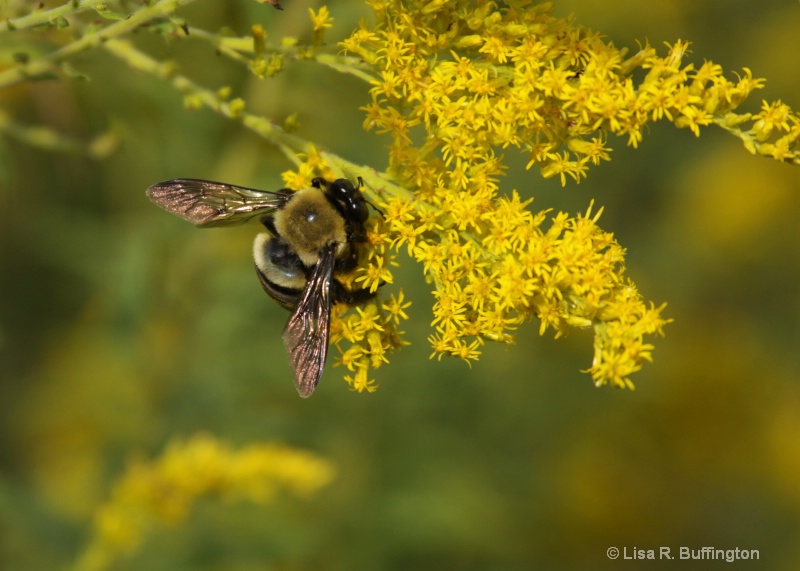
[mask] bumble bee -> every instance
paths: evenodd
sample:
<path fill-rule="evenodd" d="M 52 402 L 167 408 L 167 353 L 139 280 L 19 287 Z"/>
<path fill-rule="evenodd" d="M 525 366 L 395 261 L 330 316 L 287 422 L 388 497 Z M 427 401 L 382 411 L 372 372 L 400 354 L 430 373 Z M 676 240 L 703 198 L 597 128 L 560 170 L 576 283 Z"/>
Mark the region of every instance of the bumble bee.
<path fill-rule="evenodd" d="M 358 262 L 358 244 L 366 240 L 364 225 L 369 216 L 368 204 L 359 189 L 345 178 L 330 182 L 323 178 L 315 178 L 310 187 L 296 191 L 285 189 L 271 192 L 197 179 L 175 179 L 155 184 L 147 190 L 147 196 L 157 205 L 200 227 L 210 227 L 243 223 L 258 216 L 267 231 L 256 236 L 253 249 L 256 272 L 265 292 L 279 304 L 292 312 L 283 332 L 283 340 L 287 350 L 297 389 L 301 397 L 309 397 L 317 386 L 326 361 L 329 337 L 331 308 L 336 302 L 355 306 L 374 296 L 368 289 L 349 291 L 334 275 L 354 269 Z"/>

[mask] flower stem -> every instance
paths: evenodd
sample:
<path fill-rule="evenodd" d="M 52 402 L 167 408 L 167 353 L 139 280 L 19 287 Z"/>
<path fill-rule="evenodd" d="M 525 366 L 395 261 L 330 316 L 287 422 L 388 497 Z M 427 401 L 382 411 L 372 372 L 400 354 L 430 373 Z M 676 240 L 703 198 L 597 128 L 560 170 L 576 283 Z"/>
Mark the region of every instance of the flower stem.
<path fill-rule="evenodd" d="M 128 18 L 113 23 L 103 28 L 93 31 L 55 51 L 26 63 L 19 64 L 0 73 L 0 88 L 11 86 L 52 71 L 54 65 L 59 63 L 76 54 L 94 47 L 131 31 L 137 27 L 155 18 L 171 13 L 179 7 L 190 3 L 195 0 L 161 0 L 150 6 L 145 6 L 133 13 Z M 90 2 L 79 3 L 85 9 L 96 3 Z"/>
<path fill-rule="evenodd" d="M 72 0 L 59 7 L 46 10 L 37 10 L 29 14 L 12 19 L 8 18 L 0 23 L 0 31 L 10 31 L 19 30 L 46 25 L 53 24 L 60 18 L 106 4 L 106 0 Z"/>
<path fill-rule="evenodd" d="M 232 101 L 222 100 L 214 91 L 201 87 L 185 76 L 176 73 L 174 65 L 168 62 L 161 62 L 138 50 L 131 42 L 121 39 L 111 39 L 102 44 L 106 50 L 125 62 L 133 69 L 150 74 L 167 81 L 187 98 L 188 102 L 206 107 L 230 119 L 238 121 L 247 128 L 253 131 L 281 150 L 293 163 L 297 164 L 299 154 L 311 154 L 316 152 L 313 144 L 302 137 L 289 133 L 266 118 L 244 111 Z M 334 154 L 323 151 L 319 153 L 331 168 L 341 171 L 343 175 L 352 178 L 360 175 L 366 183 L 365 191 L 370 200 L 385 200 L 386 196 L 403 196 L 411 199 L 411 192 L 392 183 L 388 176 L 371 167 L 358 165 Z"/>

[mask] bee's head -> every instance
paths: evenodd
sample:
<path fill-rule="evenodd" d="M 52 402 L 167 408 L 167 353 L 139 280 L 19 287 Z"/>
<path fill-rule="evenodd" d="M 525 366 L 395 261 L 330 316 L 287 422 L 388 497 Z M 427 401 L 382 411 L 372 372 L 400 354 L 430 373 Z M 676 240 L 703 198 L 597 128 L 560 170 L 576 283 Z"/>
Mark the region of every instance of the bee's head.
<path fill-rule="evenodd" d="M 323 178 L 315 178 L 312 182 L 312 186 L 323 190 L 331 203 L 347 222 L 349 227 L 359 234 L 363 233 L 363 225 L 369 217 L 369 212 L 367 204 L 359 189 L 346 179 L 338 179 L 331 183 Z"/>

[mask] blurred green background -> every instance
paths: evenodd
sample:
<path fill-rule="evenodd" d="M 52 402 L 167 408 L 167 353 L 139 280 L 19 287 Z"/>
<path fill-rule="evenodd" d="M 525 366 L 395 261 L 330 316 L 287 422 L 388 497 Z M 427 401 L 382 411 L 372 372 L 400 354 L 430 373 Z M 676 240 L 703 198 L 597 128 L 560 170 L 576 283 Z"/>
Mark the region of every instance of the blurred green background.
<path fill-rule="evenodd" d="M 760 562 L 734 562 L 736 569 L 800 569 L 800 233 L 796 221 L 800 198 L 800 170 L 748 155 L 737 140 L 710 128 L 699 139 L 668 124 L 652 124 L 638 151 L 613 138 L 613 161 L 591 171 L 587 181 L 566 188 L 517 167 L 502 184 L 536 198 L 534 207 L 584 212 L 591 198 L 606 208 L 600 222 L 628 250 L 628 271 L 647 300 L 669 303 L 666 314 L 676 320 L 656 342 L 655 362 L 634 377 L 635 392 L 594 388 L 585 372 L 593 353 L 590 333 L 576 331 L 563 341 L 537 335 L 538 323 L 522 328 L 516 346 L 488 345 L 472 370 L 456 360 L 428 361 L 431 295 L 418 267 L 405 260 L 394 278 L 414 303 L 406 330 L 412 344 L 379 371 L 377 394 L 349 393 L 338 369 L 328 369 L 315 396 L 305 401 L 296 395 L 280 336 L 287 314 L 262 293 L 251 264 L 252 227 L 200 231 L 148 203 L 143 192 L 151 183 L 175 177 L 207 178 L 268 189 L 281 187 L 280 172 L 292 166 L 252 132 L 207 110 L 185 111 L 180 94 L 153 78 L 133 72 L 102 50 L 70 60 L 90 81 L 35 82 L 0 92 L 0 105 L 9 115 L 85 140 L 110 128 L 121 144 L 106 160 L 41 151 L 4 136 L 0 144 L 0 570 L 53 570 L 69 564 L 87 541 L 91 515 L 132 454 L 157 456 L 169 440 L 205 431 L 237 444 L 274 440 L 317 452 L 337 466 L 338 478 L 310 501 L 284 497 L 268 507 L 203 501 L 185 525 L 150 536 L 136 556 L 118 563 L 114 569 L 520 570 L 723 569 L 725 561 L 609 561 L 607 547 L 760 549 Z M 554 12 L 600 31 L 619 46 L 690 39 L 693 62 L 712 59 L 731 73 L 746 66 L 769 81 L 760 95 L 800 109 L 800 3 L 783 0 L 679 0 L 664 2 L 558 0 Z M 261 82 L 196 39 L 172 43 L 138 33 L 134 40 L 150 53 L 179 61 L 182 72 L 212 90 L 228 84 L 248 101 L 248 110 L 280 121 L 298 111 L 302 136 L 358 163 L 386 167 L 385 139 L 360 130 L 367 88 L 357 80 L 307 62 L 292 64 L 279 77 Z M 309 36 L 306 1 L 286 0 L 283 13 L 248 0 L 199 2 L 180 12 L 195 26 L 246 34 L 253 23 L 262 23 L 273 36 Z M 330 44 L 346 36 L 369 11 L 357 1 L 330 4 L 336 26 L 326 35 Z M 0 35 L 3 59 L 33 36 Z M 510 152 L 509 164 L 523 166 L 525 160 Z"/>

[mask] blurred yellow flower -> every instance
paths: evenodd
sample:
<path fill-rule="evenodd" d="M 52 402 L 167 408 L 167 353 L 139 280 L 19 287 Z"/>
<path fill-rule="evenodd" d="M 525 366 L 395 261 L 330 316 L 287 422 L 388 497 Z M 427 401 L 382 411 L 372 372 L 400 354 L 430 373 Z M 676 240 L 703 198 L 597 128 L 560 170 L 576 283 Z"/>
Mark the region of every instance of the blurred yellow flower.
<path fill-rule="evenodd" d="M 252 444 L 237 450 L 209 435 L 198 435 L 186 440 L 172 441 L 159 459 L 151 461 L 140 460 L 132 463 L 114 485 L 109 500 L 96 509 L 91 541 L 74 566 L 75 571 L 92 571 L 112 568 L 114 561 L 137 550 L 150 532 L 161 526 L 179 525 L 186 519 L 194 503 L 205 497 L 217 497 L 227 500 L 246 500 L 261 504 L 268 503 L 278 492 L 289 492 L 302 498 L 311 495 L 330 482 L 334 476 L 334 470 L 328 462 L 311 454 L 276 444 Z"/>

